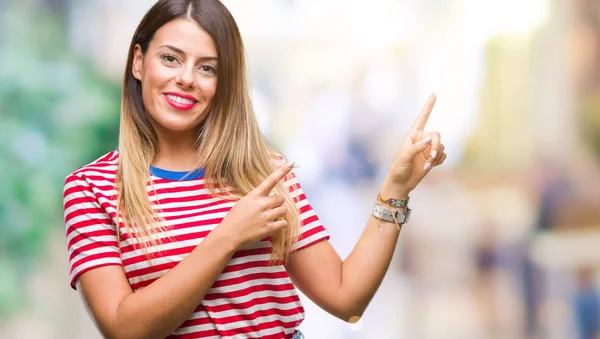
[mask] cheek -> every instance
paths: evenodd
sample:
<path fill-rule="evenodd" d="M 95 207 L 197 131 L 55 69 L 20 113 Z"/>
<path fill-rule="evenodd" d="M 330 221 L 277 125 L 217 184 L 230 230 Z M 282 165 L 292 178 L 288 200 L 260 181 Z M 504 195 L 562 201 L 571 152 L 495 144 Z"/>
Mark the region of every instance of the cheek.
<path fill-rule="evenodd" d="M 153 63 L 148 63 L 144 69 L 142 77 L 142 95 L 145 107 L 151 111 L 152 111 L 154 106 L 160 98 L 158 94 L 162 88 L 166 87 L 172 75 L 169 69 L 159 64 Z"/>
<path fill-rule="evenodd" d="M 216 92 L 217 84 L 217 80 L 215 79 L 206 79 L 202 84 L 202 88 L 206 99 L 210 101 L 214 96 Z"/>
<path fill-rule="evenodd" d="M 152 90 L 162 86 L 170 79 L 171 75 L 168 68 L 162 66 L 158 64 L 153 63 L 149 63 L 144 71 L 143 81 L 144 91 L 152 91 Z"/>

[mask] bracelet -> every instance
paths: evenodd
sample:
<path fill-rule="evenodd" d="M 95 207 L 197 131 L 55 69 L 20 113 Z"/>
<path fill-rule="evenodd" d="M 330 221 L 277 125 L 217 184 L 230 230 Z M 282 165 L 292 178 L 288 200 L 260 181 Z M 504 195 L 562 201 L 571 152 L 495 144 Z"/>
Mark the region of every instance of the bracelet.
<path fill-rule="evenodd" d="M 393 198 L 385 199 L 382 197 L 380 191 L 378 194 L 377 200 L 382 203 L 384 203 L 390 207 L 395 207 L 400 208 L 407 207 L 410 198 L 409 196 L 406 200 L 394 199 Z"/>
<path fill-rule="evenodd" d="M 378 219 L 378 221 L 382 220 L 395 223 L 397 226 L 398 230 L 400 230 L 401 226 L 407 223 L 410 217 L 412 211 L 408 207 L 406 212 L 402 212 L 397 210 L 391 210 L 387 208 L 376 203 L 373 210 L 372 215 Z M 378 222 L 378 229 L 380 229 L 380 225 Z"/>

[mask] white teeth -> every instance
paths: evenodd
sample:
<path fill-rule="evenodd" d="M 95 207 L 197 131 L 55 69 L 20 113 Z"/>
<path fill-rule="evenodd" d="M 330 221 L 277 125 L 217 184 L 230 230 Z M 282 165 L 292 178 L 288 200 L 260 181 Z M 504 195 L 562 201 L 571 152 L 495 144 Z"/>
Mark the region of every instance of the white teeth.
<path fill-rule="evenodd" d="M 186 104 L 191 104 L 195 103 L 195 101 L 177 96 L 169 94 L 165 95 L 171 100 L 179 103 Z"/>

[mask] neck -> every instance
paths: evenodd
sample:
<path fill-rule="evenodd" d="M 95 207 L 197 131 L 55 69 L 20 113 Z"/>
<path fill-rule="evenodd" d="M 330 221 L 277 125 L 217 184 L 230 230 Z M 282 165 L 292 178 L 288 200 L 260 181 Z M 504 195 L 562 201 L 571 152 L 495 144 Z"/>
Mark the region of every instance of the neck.
<path fill-rule="evenodd" d="M 189 133 L 157 131 L 159 135 L 158 151 L 152 163 L 153 166 L 166 170 L 177 171 L 188 171 L 193 169 L 197 166 L 196 157 L 196 149 L 194 146 L 196 139 L 197 133 L 191 132 Z"/>

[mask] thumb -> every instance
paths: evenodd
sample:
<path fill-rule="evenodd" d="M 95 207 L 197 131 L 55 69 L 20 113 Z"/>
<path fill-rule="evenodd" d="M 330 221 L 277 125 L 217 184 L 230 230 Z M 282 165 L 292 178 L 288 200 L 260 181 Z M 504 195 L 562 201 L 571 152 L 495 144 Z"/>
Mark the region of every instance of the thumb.
<path fill-rule="evenodd" d="M 252 191 L 255 194 L 259 195 L 268 196 L 270 192 L 274 189 L 278 182 L 282 180 L 291 170 L 294 166 L 294 161 L 289 161 L 281 166 L 267 177 L 263 182 Z"/>

